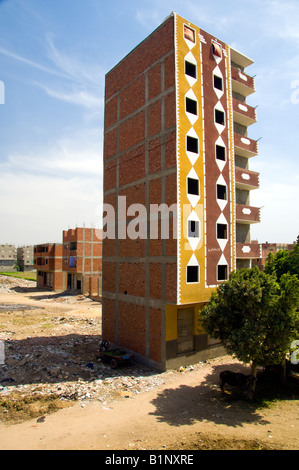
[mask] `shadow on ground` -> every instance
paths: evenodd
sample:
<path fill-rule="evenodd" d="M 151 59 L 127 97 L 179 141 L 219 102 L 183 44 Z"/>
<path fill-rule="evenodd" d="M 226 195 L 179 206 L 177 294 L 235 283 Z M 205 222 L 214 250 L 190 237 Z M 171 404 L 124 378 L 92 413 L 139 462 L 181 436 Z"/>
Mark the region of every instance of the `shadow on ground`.
<path fill-rule="evenodd" d="M 120 367 L 115 370 L 112 369 L 109 363 L 103 363 L 100 356 L 99 345 L 101 339 L 101 335 L 88 335 L 71 334 L 67 335 L 46 337 L 34 337 L 21 340 L 9 340 L 5 341 L 5 364 L 0 366 L 0 385 L 3 387 L 10 385 L 41 384 L 51 384 L 67 382 L 90 381 L 100 378 L 104 379 L 113 376 L 130 376 L 140 372 L 143 367 L 139 364 L 133 362 L 128 366 Z M 146 368 L 146 375 L 156 374 L 158 372 Z"/>
<path fill-rule="evenodd" d="M 28 298 L 35 300 L 42 300 L 51 298 L 52 299 L 58 299 L 62 297 L 67 297 L 65 296 L 73 297 L 77 296 L 81 294 L 81 290 L 70 289 L 60 292 L 55 292 L 50 288 L 46 288 L 30 287 L 26 286 L 26 287 L 15 286 L 10 288 L 10 290 L 15 292 L 18 293 L 44 293 L 44 295 L 31 296 Z"/>
<path fill-rule="evenodd" d="M 246 400 L 239 392 L 233 389 L 227 389 L 225 394 L 221 394 L 219 383 L 219 376 L 220 372 L 228 368 L 233 371 L 237 372 L 241 372 L 249 374 L 250 370 L 236 364 L 230 364 L 228 365 L 218 365 L 214 366 L 212 371 L 205 379 L 202 383 L 197 386 L 193 387 L 182 385 L 178 388 L 171 389 L 167 389 L 160 393 L 152 402 L 156 409 L 152 414 L 157 417 L 157 422 L 165 422 L 172 426 L 180 426 L 189 425 L 199 422 L 213 422 L 218 425 L 224 425 L 234 427 L 240 427 L 247 423 L 269 424 L 262 416 L 260 410 L 269 404 L 272 400 L 287 399 L 291 400 L 295 399 L 299 399 L 299 390 L 298 381 L 288 380 L 286 384 L 276 377 L 270 377 L 261 372 L 258 379 L 254 399 L 250 401 Z"/>

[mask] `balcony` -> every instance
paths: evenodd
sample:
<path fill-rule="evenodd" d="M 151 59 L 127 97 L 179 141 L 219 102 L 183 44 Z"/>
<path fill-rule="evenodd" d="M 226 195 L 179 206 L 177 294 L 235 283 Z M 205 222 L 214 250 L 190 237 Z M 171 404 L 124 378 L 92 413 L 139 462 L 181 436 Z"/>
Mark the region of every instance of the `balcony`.
<path fill-rule="evenodd" d="M 251 59 L 250 58 L 232 47 L 230 47 L 231 53 L 231 59 L 235 64 L 239 64 L 241 67 L 245 68 L 253 64 L 253 60 Z"/>
<path fill-rule="evenodd" d="M 45 259 L 47 258 L 42 258 L 38 257 L 40 258 L 35 258 L 34 261 L 34 265 L 38 267 L 45 266 L 48 264 L 48 260 Z"/>
<path fill-rule="evenodd" d="M 237 204 L 236 205 L 236 222 L 239 223 L 249 224 L 254 223 L 259 223 L 260 221 L 260 208 L 245 205 Z"/>
<path fill-rule="evenodd" d="M 253 124 L 257 121 L 256 109 L 234 98 L 233 101 L 233 109 L 234 121 L 242 125 L 247 127 Z"/>
<path fill-rule="evenodd" d="M 257 259 L 261 258 L 261 245 L 257 243 L 243 243 L 237 242 L 236 245 L 236 258 L 248 258 L 246 259 L 253 258 Z"/>
<path fill-rule="evenodd" d="M 232 66 L 231 69 L 232 83 L 232 87 L 233 91 L 242 95 L 246 97 L 255 92 L 255 82 L 253 77 L 251 77 L 240 70 Z"/>
<path fill-rule="evenodd" d="M 77 272 L 79 268 L 79 273 L 81 268 L 82 271 L 82 267 L 80 263 L 80 268 L 77 264 L 77 256 L 69 255 L 71 256 L 67 255 L 69 256 L 65 256 L 63 260 L 63 268 L 62 266 L 63 271 Z"/>
<path fill-rule="evenodd" d="M 235 167 L 235 180 L 236 188 L 245 190 L 249 190 L 258 189 L 259 187 L 259 173 L 238 167 Z"/>
<path fill-rule="evenodd" d="M 246 158 L 250 158 L 258 154 L 258 142 L 252 139 L 250 139 L 239 134 L 235 132 L 234 134 L 234 138 L 235 154 L 242 156 Z"/>

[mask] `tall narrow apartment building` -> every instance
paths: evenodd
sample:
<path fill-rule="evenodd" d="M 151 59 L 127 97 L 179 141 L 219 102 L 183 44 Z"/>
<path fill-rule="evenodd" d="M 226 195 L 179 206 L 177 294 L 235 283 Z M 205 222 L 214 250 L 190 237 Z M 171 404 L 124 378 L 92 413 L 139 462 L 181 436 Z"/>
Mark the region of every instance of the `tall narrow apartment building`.
<path fill-rule="evenodd" d="M 247 128 L 256 121 L 256 109 L 247 104 L 246 98 L 255 91 L 254 79 L 243 70 L 253 63 L 249 58 L 173 12 L 157 29 L 122 60 L 106 75 L 105 90 L 103 259 L 103 338 L 134 352 L 137 358 L 161 370 L 219 355 L 221 346 L 201 329 L 200 312 L 216 287 L 228 278 L 230 272 L 238 268 L 251 266 L 251 260 L 260 257 L 259 245 L 250 241 L 250 225 L 260 220 L 259 209 L 250 205 L 250 191 L 259 187 L 259 174 L 249 170 L 248 161 L 258 153 L 257 141 L 248 137 Z"/>

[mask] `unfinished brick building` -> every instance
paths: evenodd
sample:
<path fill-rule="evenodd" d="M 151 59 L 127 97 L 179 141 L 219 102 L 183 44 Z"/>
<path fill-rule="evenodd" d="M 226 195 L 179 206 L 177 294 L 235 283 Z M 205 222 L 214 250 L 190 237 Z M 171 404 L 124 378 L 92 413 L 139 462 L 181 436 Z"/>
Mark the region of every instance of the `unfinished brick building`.
<path fill-rule="evenodd" d="M 63 231 L 63 244 L 48 244 L 36 245 L 34 248 L 34 267 L 37 271 L 37 287 L 43 288 L 47 287 L 57 291 L 74 290 L 90 296 L 94 298 L 101 298 L 102 286 L 102 248 L 101 231 L 94 228 L 77 228 Z"/>
<path fill-rule="evenodd" d="M 44 244 L 34 245 L 34 267 L 37 271 L 37 288 L 49 288 L 55 291 L 63 291 L 65 288 L 64 275 L 62 271 L 62 244 L 52 243 L 48 243 Z"/>
<path fill-rule="evenodd" d="M 202 330 L 200 324 L 200 311 L 217 285 L 228 278 L 230 272 L 239 267 L 250 267 L 252 259 L 260 257 L 259 245 L 250 241 L 250 225 L 260 221 L 259 209 L 250 205 L 250 191 L 259 187 L 259 174 L 248 170 L 248 159 L 258 154 L 257 142 L 247 137 L 247 127 L 257 121 L 255 109 L 246 103 L 246 97 L 255 91 L 254 80 L 243 71 L 253 62 L 245 56 L 174 13 L 106 75 L 105 92 L 103 272 L 103 338 L 134 352 L 137 358 L 162 370 L 219 354 L 221 347 Z M 111 215 L 116 214 L 112 224 Z"/>
<path fill-rule="evenodd" d="M 66 285 L 67 289 L 75 289 L 85 294 L 89 294 L 93 297 L 101 297 L 102 275 L 102 243 L 100 231 L 95 228 L 82 228 L 70 229 L 63 232 L 63 270 L 66 275 Z"/>

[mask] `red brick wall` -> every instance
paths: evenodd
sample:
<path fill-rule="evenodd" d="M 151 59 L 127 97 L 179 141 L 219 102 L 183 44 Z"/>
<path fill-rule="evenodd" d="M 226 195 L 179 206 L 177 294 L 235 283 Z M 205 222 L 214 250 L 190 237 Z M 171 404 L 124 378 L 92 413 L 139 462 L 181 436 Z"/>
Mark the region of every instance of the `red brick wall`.
<path fill-rule="evenodd" d="M 161 324 L 162 312 L 158 309 L 150 308 L 150 357 L 155 361 L 159 363 L 161 360 L 161 344 L 162 340 L 161 335 Z"/>
<path fill-rule="evenodd" d="M 107 100 L 125 86 L 123 85 L 129 83 L 141 74 L 149 67 L 174 48 L 174 27 L 173 18 L 170 18 L 159 28 L 153 33 L 136 48 L 121 62 L 107 74 L 105 94 Z"/>
<path fill-rule="evenodd" d="M 121 90 L 120 95 L 120 120 L 126 117 L 132 113 L 137 109 L 142 106 L 145 100 L 145 76 L 141 75 L 136 78 L 129 83 L 126 87 Z"/>
<path fill-rule="evenodd" d="M 119 162 L 119 183 L 120 187 L 138 180 L 144 178 L 145 174 L 145 164 L 144 162 L 145 148 L 144 144 L 143 144 L 135 148 L 126 152 L 120 157 Z M 111 164 L 116 171 L 116 165 L 115 160 Z M 114 188 L 116 185 L 116 179 L 114 179 Z M 105 180 L 106 178 L 106 171 L 105 173 Z M 108 173 L 108 179 L 109 177 L 109 171 Z"/>
<path fill-rule="evenodd" d="M 115 315 L 115 302 L 116 301 L 105 298 L 103 298 L 102 304 L 102 308 L 105 313 L 102 318 L 102 337 L 103 339 L 108 341 L 114 343 L 116 342 L 115 329 L 116 322 Z"/>
<path fill-rule="evenodd" d="M 143 307 L 138 305 L 129 304 L 129 303 L 120 302 L 119 307 L 119 343 L 124 347 L 130 349 L 139 354 L 145 355 L 145 312 Z"/>
<path fill-rule="evenodd" d="M 145 267 L 144 263 L 132 262 L 122 262 L 119 266 L 119 292 L 123 293 L 127 292 L 127 294 L 139 297 L 145 297 Z"/>
<path fill-rule="evenodd" d="M 126 196 L 126 209 L 133 204 L 139 203 L 150 208 L 150 204 L 176 203 L 176 104 L 175 100 L 174 19 L 171 17 L 112 70 L 106 76 L 105 96 L 106 100 L 104 158 L 104 203 L 114 205 L 116 215 L 117 196 Z M 111 341 L 114 334 L 116 343 L 143 355 L 148 354 L 150 360 L 161 362 L 161 310 L 148 308 L 151 300 L 164 305 L 167 297 L 172 303 L 176 295 L 176 263 L 172 260 L 168 265 L 165 256 L 174 256 L 176 252 L 176 242 L 147 239 L 133 239 L 128 238 L 115 240 L 103 239 L 103 326 L 104 336 L 110 335 Z M 126 215 L 126 227 L 139 213 L 130 216 Z M 146 325 L 150 325 L 150 331 L 146 333 Z M 119 108 L 119 121 L 116 115 Z M 170 289 L 169 294 L 162 290 Z M 111 298 L 119 299 L 115 303 Z M 165 190 L 161 191 L 164 183 Z M 117 329 L 115 324 L 118 318 Z"/>

